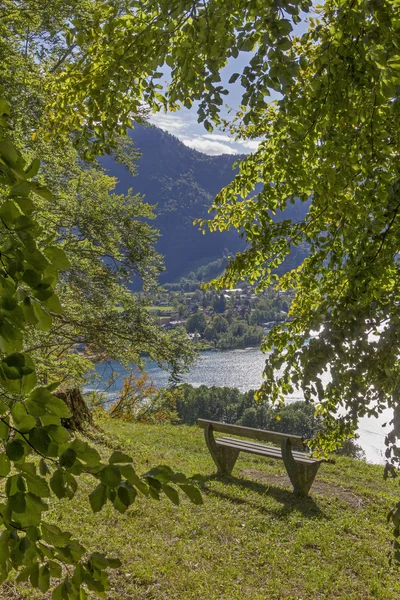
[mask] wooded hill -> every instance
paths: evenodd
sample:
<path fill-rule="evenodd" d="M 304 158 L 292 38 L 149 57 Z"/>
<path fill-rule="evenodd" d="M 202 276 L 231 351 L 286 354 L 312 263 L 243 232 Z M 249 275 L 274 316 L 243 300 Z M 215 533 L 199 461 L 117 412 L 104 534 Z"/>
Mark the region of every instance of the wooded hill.
<path fill-rule="evenodd" d="M 228 231 L 203 234 L 193 223 L 194 219 L 207 217 L 212 201 L 217 193 L 234 178 L 233 164 L 242 156 L 225 154 L 217 156 L 209 156 L 186 146 L 176 137 L 156 127 L 145 127 L 138 124 L 129 134 L 141 155 L 137 163 L 137 173 L 134 177 L 126 167 L 109 156 L 102 157 L 101 162 L 109 174 L 118 178 L 116 192 L 125 194 L 129 188 L 133 188 L 134 192 L 144 194 L 147 202 L 157 205 L 154 226 L 160 230 L 161 235 L 156 248 L 165 258 L 166 271 L 160 277 L 161 281 L 174 281 L 200 267 L 222 257 L 226 248 L 232 255 L 245 248 L 245 242 L 234 228 Z M 304 217 L 307 208 L 307 204 L 294 205 L 284 218 Z M 296 250 L 296 254 L 290 257 L 286 267 L 297 265 L 305 254 L 302 250 Z"/>

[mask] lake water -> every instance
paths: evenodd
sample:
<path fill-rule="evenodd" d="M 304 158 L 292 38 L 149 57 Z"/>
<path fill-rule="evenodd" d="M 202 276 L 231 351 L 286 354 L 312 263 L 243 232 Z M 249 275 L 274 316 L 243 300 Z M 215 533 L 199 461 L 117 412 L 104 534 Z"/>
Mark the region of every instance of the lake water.
<path fill-rule="evenodd" d="M 236 350 L 220 352 L 212 351 L 202 352 L 196 363 L 187 374 L 183 377 L 183 381 L 197 387 L 201 385 L 237 387 L 242 392 L 259 387 L 262 381 L 262 372 L 265 361 L 265 355 L 256 347 L 243 350 Z M 384 463 L 384 436 L 391 426 L 382 427 L 384 423 L 389 423 L 391 419 L 391 411 L 387 410 L 376 419 L 372 418 L 364 418 L 360 420 L 359 437 L 358 442 L 366 453 L 366 457 L 369 462 Z M 123 383 L 122 376 L 128 373 L 118 362 L 111 361 L 96 365 L 97 379 L 86 386 L 86 390 L 106 391 L 107 395 L 114 397 L 121 388 Z M 149 375 L 157 387 L 168 385 L 168 374 L 159 368 L 155 362 L 147 361 L 146 368 Z M 301 392 L 297 392 L 286 398 L 289 402 L 303 399 Z M 106 384 L 113 372 L 116 377 L 114 383 L 106 389 Z"/>

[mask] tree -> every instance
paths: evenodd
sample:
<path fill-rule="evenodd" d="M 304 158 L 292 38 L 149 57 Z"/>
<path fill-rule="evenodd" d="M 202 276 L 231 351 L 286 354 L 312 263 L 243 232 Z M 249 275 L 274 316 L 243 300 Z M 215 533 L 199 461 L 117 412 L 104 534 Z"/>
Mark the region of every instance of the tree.
<path fill-rule="evenodd" d="M 220 294 L 214 301 L 213 304 L 213 308 L 216 313 L 224 313 L 226 309 L 226 300 L 224 294 Z"/>
<path fill-rule="evenodd" d="M 146 352 L 163 366 L 170 369 L 174 378 L 191 359 L 192 351 L 184 336 L 177 332 L 164 332 L 138 296 L 131 293 L 132 286 L 152 289 L 163 266 L 162 259 L 153 248 L 159 234 L 148 223 L 154 216 L 153 210 L 141 197 L 130 192 L 126 196 L 113 193 L 117 180 L 106 175 L 97 163 L 83 161 L 70 135 L 67 139 L 42 134 L 46 124 L 45 107 L 51 100 L 50 85 L 70 50 L 64 33 L 73 17 L 89 23 L 102 3 L 48 0 L 44 3 L 26 2 L 22 11 L 18 2 L 7 2 L 0 23 L 2 64 L 1 81 L 7 88 L 4 93 L 14 106 L 9 119 L 9 136 L 30 160 L 39 151 L 42 161 L 36 177 L 38 181 L 45 182 L 53 194 L 53 200 L 37 197 L 37 219 L 45 238 L 52 236 L 54 243 L 65 251 L 70 264 L 67 272 L 61 275 L 56 286 L 64 314 L 54 317 L 51 328 L 41 333 L 32 327 L 26 331 L 26 345 L 33 353 L 41 382 L 61 380 L 66 388 L 81 384 L 85 374 L 92 365 L 88 358 L 97 359 L 107 356 L 128 364 L 141 362 L 141 356 Z M 127 161 L 131 168 L 137 154 L 125 140 L 120 139 L 116 159 Z M 73 350 L 78 345 L 87 349 L 85 356 Z"/>
<path fill-rule="evenodd" d="M 143 479 L 137 476 L 132 466 L 132 458 L 116 450 L 110 457 L 107 464 L 102 463 L 100 455 L 83 440 L 72 437 L 61 424 L 61 418 L 68 418 L 70 413 L 64 401 L 52 393 L 60 382 L 39 385 L 32 353 L 26 349 L 26 330 L 31 327 L 39 331 L 49 331 L 56 316 L 64 314 L 55 291 L 60 270 L 71 267 L 66 254 L 59 246 L 54 246 L 52 237 L 45 239 L 37 218 L 38 208 L 35 201 L 37 197 L 53 201 L 53 196 L 47 188 L 33 180 L 41 165 L 37 157 L 27 164 L 21 153 L 7 135 L 8 116 L 11 107 L 0 94 L 0 182 L 3 199 L 0 208 L 0 226 L 2 231 L 0 289 L 1 309 L 0 342 L 1 355 L 0 368 L 0 439 L 0 476 L 5 482 L 1 507 L 0 562 L 0 580 L 4 581 L 12 570 L 19 570 L 18 581 L 29 581 L 43 593 L 49 589 L 51 578 L 61 580 L 53 592 L 53 600 L 87 598 L 86 588 L 101 594 L 109 587 L 106 569 L 119 566 L 120 561 L 95 552 L 88 556 L 86 549 L 67 532 L 43 519 L 49 505 L 43 500 L 53 496 L 59 499 L 73 497 L 78 487 L 79 476 L 84 472 L 96 479 L 96 486 L 88 496 L 93 512 L 100 511 L 108 500 L 123 514 L 133 502 L 138 492 L 157 498 L 162 489 L 174 503 L 180 502 L 176 490 L 167 483 L 173 481 L 197 503 L 202 500 L 194 486 L 185 487 L 186 478 L 165 467 L 154 469 Z M 64 577 L 62 565 L 70 565 Z"/>
<path fill-rule="evenodd" d="M 221 315 L 215 315 L 212 321 L 213 327 L 218 333 L 222 333 L 227 331 L 229 326 L 229 324 L 227 320 Z"/>
<path fill-rule="evenodd" d="M 193 333 L 197 332 L 203 334 L 207 326 L 206 318 L 203 313 L 198 312 L 188 317 L 186 324 L 186 329 L 188 333 Z"/>

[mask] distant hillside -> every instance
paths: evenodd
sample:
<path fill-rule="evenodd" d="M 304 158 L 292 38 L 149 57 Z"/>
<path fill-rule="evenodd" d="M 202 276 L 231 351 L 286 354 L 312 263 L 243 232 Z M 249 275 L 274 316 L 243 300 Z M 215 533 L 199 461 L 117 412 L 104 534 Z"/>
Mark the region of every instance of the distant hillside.
<path fill-rule="evenodd" d="M 137 125 L 130 134 L 142 155 L 138 162 L 138 175 L 132 176 L 124 166 L 115 162 L 111 157 L 103 157 L 102 162 L 109 173 L 117 177 L 119 181 L 117 191 L 122 194 L 132 187 L 134 191 L 145 195 L 147 203 L 157 204 L 155 225 L 160 231 L 162 236 L 158 243 L 158 251 L 165 256 L 166 272 L 161 276 L 162 281 L 174 281 L 195 268 L 222 256 L 224 248 L 234 253 L 245 246 L 235 229 L 228 232 L 203 235 L 193 224 L 193 219 L 205 217 L 215 195 L 233 179 L 232 165 L 239 157 L 235 155 L 208 156 L 186 146 L 176 138 L 166 132 L 154 127 L 149 128 Z"/>
<path fill-rule="evenodd" d="M 166 132 L 155 127 L 144 127 L 137 124 L 130 135 L 141 154 L 137 164 L 138 174 L 133 177 L 127 169 L 109 156 L 103 157 L 102 164 L 110 174 L 118 178 L 117 193 L 124 193 L 130 188 L 139 193 L 144 194 L 147 202 L 157 204 L 155 226 L 162 233 L 156 249 L 165 257 L 166 271 L 161 275 L 160 281 L 174 281 L 203 266 L 222 257 L 226 248 L 232 254 L 244 249 L 245 244 L 236 230 L 203 234 L 193 224 L 194 219 L 207 217 L 209 208 L 216 194 L 225 186 L 231 182 L 234 176 L 233 165 L 241 156 L 235 155 L 208 156 L 188 147 L 175 137 Z M 300 204 L 290 207 L 287 217 L 302 218 L 307 209 L 306 205 Z M 286 269 L 298 265 L 304 256 L 304 251 L 298 249 L 285 264 Z"/>

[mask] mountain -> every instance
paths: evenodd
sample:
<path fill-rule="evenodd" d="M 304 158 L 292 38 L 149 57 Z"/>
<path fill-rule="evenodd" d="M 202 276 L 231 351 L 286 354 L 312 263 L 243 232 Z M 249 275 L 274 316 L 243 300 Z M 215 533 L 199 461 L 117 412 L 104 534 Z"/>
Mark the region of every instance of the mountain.
<path fill-rule="evenodd" d="M 146 127 L 136 125 L 130 136 L 141 155 L 137 163 L 137 175 L 131 175 L 127 168 L 109 156 L 103 157 L 101 161 L 107 172 L 118 178 L 117 193 L 125 193 L 129 188 L 144 195 L 147 202 L 157 205 L 154 226 L 160 230 L 161 236 L 156 248 L 165 258 L 166 271 L 161 276 L 161 281 L 174 281 L 195 268 L 210 262 L 221 257 L 226 249 L 232 254 L 244 248 L 244 243 L 234 229 L 227 232 L 208 233 L 204 236 L 193 223 L 194 219 L 207 217 L 209 208 L 216 194 L 234 178 L 232 166 L 239 156 L 233 155 L 208 156 L 188 147 L 172 135 L 155 127 Z"/>
<path fill-rule="evenodd" d="M 130 136 L 141 155 L 137 162 L 137 175 L 132 175 L 125 166 L 117 162 L 110 156 L 103 157 L 100 161 L 108 173 L 118 179 L 116 193 L 126 193 L 130 187 L 136 193 L 143 194 L 148 203 L 157 205 L 154 226 L 160 230 L 161 236 L 157 244 L 157 249 L 165 258 L 166 271 L 160 277 L 161 282 L 172 282 L 227 255 L 243 250 L 245 243 L 240 237 L 236 228 L 226 232 L 207 232 L 205 236 L 192 222 L 199 218 L 207 218 L 209 209 L 216 194 L 225 186 L 231 182 L 234 176 L 233 164 L 243 156 L 226 154 L 217 156 L 209 156 L 188 147 L 172 135 L 156 127 L 146 127 L 136 124 L 134 130 L 130 131 Z M 298 248 L 288 257 L 280 271 L 295 267 L 302 261 L 307 252 L 305 248 Z M 285 217 L 301 220 L 308 209 L 308 203 L 299 203 L 288 206 Z M 277 215 L 277 221 L 284 217 Z"/>

